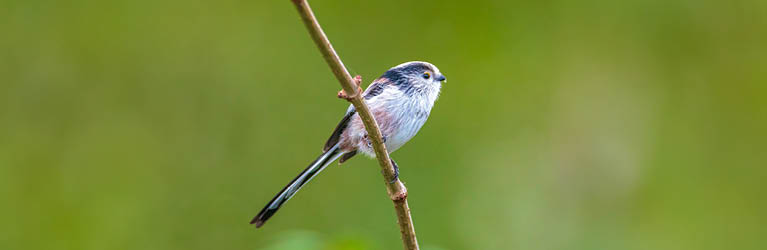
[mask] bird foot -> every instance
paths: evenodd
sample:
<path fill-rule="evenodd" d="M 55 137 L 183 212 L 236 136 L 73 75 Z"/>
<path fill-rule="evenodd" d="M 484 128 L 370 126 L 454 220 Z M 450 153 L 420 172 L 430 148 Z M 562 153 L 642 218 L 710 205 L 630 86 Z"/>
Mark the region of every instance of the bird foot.
<path fill-rule="evenodd" d="M 367 146 L 372 148 L 372 142 L 368 136 L 369 135 L 365 134 L 363 136 L 363 140 L 365 140 L 367 144 Z M 382 138 L 382 142 L 385 143 L 387 142 L 387 136 L 383 136 Z"/>
<path fill-rule="evenodd" d="M 340 90 L 337 94 L 337 97 L 349 101 L 354 98 L 358 95 L 363 92 L 362 88 L 361 87 L 360 88 L 362 79 L 360 75 L 358 75 L 353 78 L 353 81 L 357 88 L 356 95 L 351 96 L 347 94 L 344 90 Z"/>
<path fill-rule="evenodd" d="M 394 169 L 394 175 L 393 179 L 388 182 L 391 184 L 397 181 L 399 176 L 399 169 L 396 163 L 393 159 L 390 159 L 391 162 Z"/>

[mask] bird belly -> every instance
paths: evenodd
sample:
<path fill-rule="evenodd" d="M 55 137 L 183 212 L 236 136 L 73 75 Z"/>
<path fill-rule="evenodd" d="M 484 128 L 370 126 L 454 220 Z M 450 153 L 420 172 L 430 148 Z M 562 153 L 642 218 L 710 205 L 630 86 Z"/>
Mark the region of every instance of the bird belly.
<path fill-rule="evenodd" d="M 428 118 L 431 109 L 436 98 L 422 98 L 409 96 L 405 96 L 400 92 L 393 91 L 388 95 L 382 95 L 376 98 L 381 98 L 385 96 L 390 97 L 385 99 L 369 100 L 367 102 L 385 140 L 385 144 L 388 152 L 393 152 L 400 148 L 416 135 Z M 365 139 L 358 141 L 358 150 L 362 153 L 371 157 L 375 157 L 375 153 Z M 355 131 L 350 134 L 357 134 L 361 140 L 366 134 L 359 118 L 355 116 L 357 125 L 349 128 Z"/>
<path fill-rule="evenodd" d="M 391 134 L 386 135 L 386 146 L 388 151 L 393 152 L 401 147 L 414 137 L 423 125 L 427 119 L 414 119 L 411 117 L 409 118 L 404 118 L 400 120 L 399 124 L 396 124 L 397 128 L 393 129 Z"/>

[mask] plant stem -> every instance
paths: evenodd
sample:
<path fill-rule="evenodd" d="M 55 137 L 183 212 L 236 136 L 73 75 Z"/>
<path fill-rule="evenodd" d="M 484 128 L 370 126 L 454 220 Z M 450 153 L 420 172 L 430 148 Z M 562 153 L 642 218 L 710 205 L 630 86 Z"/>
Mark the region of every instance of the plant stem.
<path fill-rule="evenodd" d="M 390 183 L 390 180 L 395 179 L 395 173 L 388 152 L 385 147 L 379 127 L 376 122 L 358 90 L 358 83 L 356 84 L 338 56 L 314 15 L 307 1 L 305 0 L 291 0 L 295 5 L 312 38 L 335 76 L 348 96 L 347 100 L 354 105 L 368 133 L 369 140 L 370 140 L 381 168 L 389 197 L 393 201 L 396 212 L 402 240 L 406 250 L 414 250 L 419 249 L 409 207 L 407 201 L 407 190 L 403 183 L 398 179 Z"/>

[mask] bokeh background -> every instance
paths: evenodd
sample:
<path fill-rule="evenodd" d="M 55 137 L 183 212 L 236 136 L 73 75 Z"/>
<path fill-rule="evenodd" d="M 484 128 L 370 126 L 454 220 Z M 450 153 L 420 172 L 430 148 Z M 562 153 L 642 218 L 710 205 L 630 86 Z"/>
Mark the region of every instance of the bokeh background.
<path fill-rule="evenodd" d="M 434 62 L 449 78 L 427 124 L 409 144 L 394 154 L 410 192 L 409 198 L 420 243 L 425 250 L 472 249 L 767 249 L 767 156 L 767 1 L 645 0 L 609 1 L 402 1 L 311 1 L 316 14 L 350 71 L 369 82 L 390 67 L 412 59 Z M 330 167 L 299 193 L 263 228 L 257 230 L 247 223 L 266 202 L 313 159 L 349 104 L 334 97 L 340 88 L 306 32 L 290 1 L 87 1 L 0 0 L 0 249 L 401 249 L 394 213 L 375 160 L 356 157 L 342 167 Z"/>

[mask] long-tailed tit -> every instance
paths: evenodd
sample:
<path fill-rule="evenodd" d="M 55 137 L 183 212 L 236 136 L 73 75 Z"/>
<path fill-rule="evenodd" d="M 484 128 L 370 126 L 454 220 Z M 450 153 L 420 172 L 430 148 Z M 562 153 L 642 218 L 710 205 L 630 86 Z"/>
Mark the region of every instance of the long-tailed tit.
<path fill-rule="evenodd" d="M 379 126 L 387 149 L 392 152 L 398 149 L 411 139 L 425 123 L 439 94 L 442 82 L 446 80 L 437 67 L 427 62 L 414 61 L 401 64 L 390 69 L 370 84 L 363 94 L 364 101 L 369 107 Z M 371 157 L 375 155 L 362 122 L 353 105 L 351 105 L 325 144 L 322 154 L 275 196 L 259 213 L 250 223 L 260 227 L 287 201 L 303 186 L 326 167 L 340 157 L 339 163 L 346 161 L 358 153 L 364 154 Z M 398 175 L 398 166 L 391 160 L 396 172 L 395 181 Z"/>

